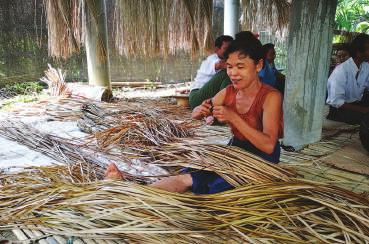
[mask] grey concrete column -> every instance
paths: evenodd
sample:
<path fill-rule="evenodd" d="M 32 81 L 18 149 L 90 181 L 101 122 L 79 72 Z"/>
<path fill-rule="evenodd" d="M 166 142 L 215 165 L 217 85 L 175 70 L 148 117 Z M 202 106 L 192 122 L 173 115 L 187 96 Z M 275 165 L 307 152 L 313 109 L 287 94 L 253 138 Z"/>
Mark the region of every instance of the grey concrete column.
<path fill-rule="evenodd" d="M 321 136 L 323 117 L 323 110 L 325 102 L 326 92 L 326 88 L 332 43 L 334 19 L 337 2 L 337 0 L 314 1 L 298 0 L 294 0 L 292 3 L 289 29 L 288 48 L 288 60 L 286 78 L 286 85 L 284 101 L 284 121 L 285 125 L 284 138 L 284 144 L 300 148 L 307 144 L 315 142 L 320 140 Z"/>
<path fill-rule="evenodd" d="M 239 9 L 240 5 L 239 0 L 224 0 L 224 33 L 225 35 L 229 35 L 235 37 L 235 35 L 238 31 L 239 27 Z"/>
<path fill-rule="evenodd" d="M 107 89 L 111 90 L 110 77 L 109 54 L 108 52 L 107 31 L 107 24 L 106 9 L 105 0 L 86 0 L 86 43 L 85 41 L 87 59 L 89 84 L 94 85 L 106 87 Z"/>

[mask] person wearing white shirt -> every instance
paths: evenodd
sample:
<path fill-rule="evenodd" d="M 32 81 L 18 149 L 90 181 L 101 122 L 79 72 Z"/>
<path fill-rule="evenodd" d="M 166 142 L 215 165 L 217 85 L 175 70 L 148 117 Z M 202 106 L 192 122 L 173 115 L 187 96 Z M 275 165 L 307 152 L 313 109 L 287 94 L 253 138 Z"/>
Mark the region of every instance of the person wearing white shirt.
<path fill-rule="evenodd" d="M 369 87 L 369 35 L 363 34 L 359 34 L 353 41 L 351 44 L 351 58 L 350 58 L 336 67 L 328 79 L 327 89 L 328 93 L 327 102 L 330 106 L 330 110 L 327 119 L 353 124 L 359 124 L 364 116 L 369 113 L 369 98 L 367 90 Z"/>
<path fill-rule="evenodd" d="M 223 56 L 226 49 L 230 43 L 234 39 L 230 36 L 222 35 L 215 40 L 215 52 L 209 56 L 201 63 L 200 67 L 197 72 L 196 76 L 191 84 L 190 90 L 190 106 L 195 107 L 198 105 L 196 101 L 198 96 L 197 95 L 198 90 L 202 88 L 217 72 L 221 70 L 226 68 L 226 64 Z M 197 104 L 193 106 L 191 104 Z"/>

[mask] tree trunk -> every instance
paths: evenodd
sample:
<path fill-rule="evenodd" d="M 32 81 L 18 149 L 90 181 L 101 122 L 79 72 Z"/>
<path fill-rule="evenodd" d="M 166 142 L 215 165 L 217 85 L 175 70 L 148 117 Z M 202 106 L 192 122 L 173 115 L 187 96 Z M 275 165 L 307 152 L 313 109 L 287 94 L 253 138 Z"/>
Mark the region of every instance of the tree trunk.
<path fill-rule="evenodd" d="M 286 77 L 286 88 L 284 102 L 284 119 L 285 123 L 284 140 L 284 144 L 292 146 L 296 148 L 300 148 L 304 145 L 315 142 L 320 140 L 323 120 L 323 110 L 325 102 L 328 71 L 332 44 L 334 19 L 337 0 L 314 1 L 298 0 L 294 0 L 292 4 L 290 20 L 288 46 L 288 67 Z"/>
<path fill-rule="evenodd" d="M 111 95 L 110 73 L 109 58 L 107 36 L 107 24 L 106 9 L 105 0 L 86 0 L 86 50 L 88 70 L 88 76 L 90 85 L 106 87 Z"/>

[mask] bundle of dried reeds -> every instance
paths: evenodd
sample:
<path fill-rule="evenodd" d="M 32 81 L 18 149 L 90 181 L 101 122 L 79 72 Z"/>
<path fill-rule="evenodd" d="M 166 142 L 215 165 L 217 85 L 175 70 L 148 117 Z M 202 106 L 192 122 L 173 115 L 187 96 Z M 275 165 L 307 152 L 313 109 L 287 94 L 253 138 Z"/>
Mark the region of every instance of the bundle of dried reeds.
<path fill-rule="evenodd" d="M 293 171 L 275 164 L 267 162 L 261 158 L 235 146 L 198 144 L 172 143 L 157 147 L 151 147 L 148 152 L 155 159 L 152 163 L 162 166 L 179 166 L 202 170 L 213 171 L 219 174 L 228 182 L 234 186 L 240 186 L 249 183 L 260 183 L 280 181 L 287 181 L 296 176 Z"/>
<path fill-rule="evenodd" d="M 69 90 L 65 81 L 65 72 L 62 72 L 62 70 L 53 68 L 49 63 L 48 66 L 48 70 L 45 71 L 45 76 L 40 79 L 40 81 L 45 82 L 48 86 L 48 92 L 50 96 L 55 96 L 68 95 L 70 94 L 70 90 Z"/>
<path fill-rule="evenodd" d="M 181 167 L 188 167 L 213 171 L 223 176 L 227 181 L 235 186 L 242 185 L 251 182 L 267 182 L 285 180 L 295 175 L 291 171 L 280 167 L 276 165 L 270 164 L 259 158 L 238 148 L 228 146 L 185 144 L 186 143 L 168 144 L 163 144 L 158 147 L 130 147 L 117 152 L 113 148 L 106 152 L 101 152 L 92 144 L 88 145 L 82 141 L 66 139 L 40 132 L 31 127 L 20 122 L 8 121 L 2 121 L 0 125 L 0 135 L 4 136 L 20 143 L 34 150 L 45 154 L 62 163 L 71 164 L 74 162 L 82 161 L 104 169 L 108 163 L 113 162 L 118 163 L 127 176 L 128 180 L 147 183 L 152 181 L 153 178 L 144 177 L 136 173 L 129 172 L 137 172 L 137 168 L 147 167 L 151 164 L 176 168 Z M 173 170 L 172 174 L 177 174 L 180 172 Z M 226 172 L 232 172 L 230 175 Z"/>
<path fill-rule="evenodd" d="M 78 125 L 81 130 L 90 133 L 95 132 L 94 136 L 101 148 L 106 148 L 113 145 L 119 144 L 124 147 L 143 147 L 151 145 L 160 145 L 166 142 L 172 142 L 184 137 L 188 137 L 194 134 L 191 130 L 194 126 L 189 122 L 169 120 L 161 109 L 149 107 L 138 107 L 137 104 L 129 104 L 133 106 L 127 106 L 118 110 L 107 112 L 96 105 L 91 104 L 87 104 L 82 107 L 83 115 L 82 119 L 78 121 Z"/>
<path fill-rule="evenodd" d="M 98 157 L 98 152 L 94 152 L 91 148 L 84 146 L 85 141 L 78 140 L 75 138 L 72 140 L 41 132 L 19 121 L 6 120 L 4 121 L 0 121 L 0 135 L 11 140 L 18 142 L 21 144 L 26 146 L 31 149 L 42 153 L 54 159 L 59 162 L 68 164 L 80 161 L 86 162 L 104 168 L 106 164 L 103 159 Z M 123 154 L 120 160 L 124 160 Z"/>
<path fill-rule="evenodd" d="M 284 37 L 288 27 L 291 1 L 283 0 L 241 0 L 241 4 L 242 14 L 241 23 L 242 29 L 247 30 L 251 30 L 257 32 L 261 30 L 268 31 L 272 34 L 276 34 L 280 37 Z"/>
<path fill-rule="evenodd" d="M 158 146 L 168 142 L 178 141 L 179 138 L 188 137 L 194 134 L 189 130 L 193 127 L 190 124 L 182 122 L 183 123 L 176 123 L 164 118 L 154 118 L 144 114 L 138 114 L 134 116 L 128 116 L 122 125 L 110 128 L 100 132 L 94 133 L 98 143 L 101 148 L 106 148 L 112 145 L 118 144 L 123 147 L 143 147 L 155 145 Z"/>
<path fill-rule="evenodd" d="M 115 26 L 114 35 L 116 48 L 121 55 L 132 56 L 165 56 L 182 51 L 191 51 L 192 54 L 196 54 L 200 49 L 205 49 L 209 50 L 212 46 L 211 20 L 212 18 L 212 0 L 196 0 L 192 1 L 184 0 L 163 0 L 159 1 L 143 0 L 129 1 L 131 0 L 120 0 L 116 1 L 115 12 Z"/>
<path fill-rule="evenodd" d="M 276 182 L 263 184 L 248 185 L 221 193 L 208 195 L 176 194 L 145 186 L 123 182 L 115 182 L 103 181 L 91 183 L 73 184 L 68 181 L 71 177 L 60 177 L 69 170 L 58 170 L 59 177 L 49 177 L 56 171 L 46 168 L 40 168 L 32 172 L 0 176 L 0 229 L 10 229 L 16 226 L 34 229 L 41 229 L 45 232 L 62 235 L 101 239 L 113 239 L 128 242 L 140 242 L 161 243 L 165 242 L 184 243 L 193 242 L 216 243 L 222 242 L 279 243 L 304 243 L 308 242 L 341 243 L 364 243 L 369 241 L 369 199 L 336 187 L 305 181 Z"/>

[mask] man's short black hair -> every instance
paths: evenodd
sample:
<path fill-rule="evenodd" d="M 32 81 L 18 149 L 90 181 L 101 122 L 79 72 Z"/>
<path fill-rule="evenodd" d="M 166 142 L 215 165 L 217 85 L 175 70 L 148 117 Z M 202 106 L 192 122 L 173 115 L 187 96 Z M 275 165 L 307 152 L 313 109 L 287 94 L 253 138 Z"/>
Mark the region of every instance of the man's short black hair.
<path fill-rule="evenodd" d="M 231 53 L 238 52 L 242 55 L 244 55 L 249 58 L 254 60 L 256 64 L 259 60 L 264 58 L 262 45 L 260 41 L 259 41 L 254 35 L 253 38 L 247 38 L 248 40 L 246 41 L 242 38 L 237 38 L 233 41 L 231 43 L 224 54 L 225 58 L 228 58 Z"/>
<path fill-rule="evenodd" d="M 222 35 L 218 37 L 217 37 L 215 41 L 215 47 L 220 48 L 221 48 L 221 47 L 224 41 L 225 42 L 229 42 L 233 41 L 233 37 L 228 35 Z"/>
<path fill-rule="evenodd" d="M 241 31 L 235 35 L 235 39 L 238 40 L 242 40 L 248 42 L 246 41 L 257 39 L 253 33 L 249 31 Z"/>
<path fill-rule="evenodd" d="M 275 45 L 272 43 L 266 43 L 268 44 L 264 44 L 263 47 L 263 54 L 265 58 L 266 56 L 270 49 L 271 50 L 275 48 Z"/>
<path fill-rule="evenodd" d="M 274 49 L 275 45 L 272 43 L 266 43 L 268 44 L 264 44 L 263 47 L 264 51 L 266 52 L 270 50 Z"/>
<path fill-rule="evenodd" d="M 351 43 L 350 48 L 350 54 L 354 59 L 357 55 L 357 53 L 361 53 L 365 51 L 365 44 L 368 43 L 369 43 L 369 35 L 368 35 L 364 33 L 359 33 L 361 34 L 357 35 Z"/>
<path fill-rule="evenodd" d="M 342 43 L 338 46 L 337 51 L 343 50 L 349 52 L 350 52 L 350 44 L 348 43 Z"/>

